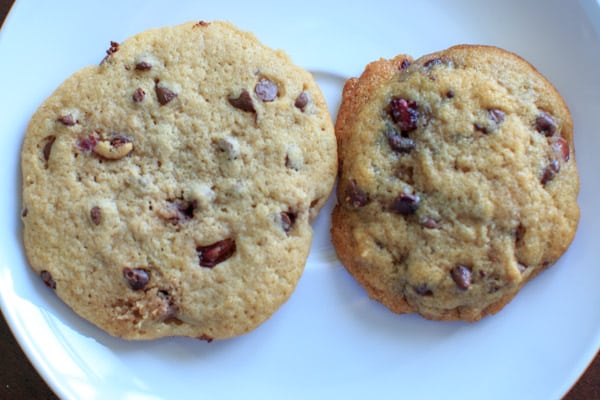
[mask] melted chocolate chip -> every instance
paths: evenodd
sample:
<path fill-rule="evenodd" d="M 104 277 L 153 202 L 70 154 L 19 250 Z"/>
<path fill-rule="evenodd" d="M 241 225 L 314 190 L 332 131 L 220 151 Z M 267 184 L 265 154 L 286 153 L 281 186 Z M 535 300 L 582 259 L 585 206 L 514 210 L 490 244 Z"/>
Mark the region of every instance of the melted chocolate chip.
<path fill-rule="evenodd" d="M 549 163 L 544 169 L 540 181 L 542 185 L 546 185 L 549 181 L 553 180 L 555 177 L 560 171 L 560 164 L 557 160 L 553 159 L 552 159 L 548 161 L 550 162 Z"/>
<path fill-rule="evenodd" d="M 40 271 L 40 276 L 44 284 L 48 287 L 52 289 L 56 289 L 56 282 L 49 271 L 45 270 Z"/>
<path fill-rule="evenodd" d="M 407 133 L 416 129 L 419 115 L 419 113 L 416 101 L 408 100 L 401 98 L 392 98 L 388 104 L 387 111 L 393 121 L 402 133 Z"/>
<path fill-rule="evenodd" d="M 157 82 L 155 86 L 155 90 L 158 101 L 161 105 L 165 105 L 174 99 L 177 95 L 177 94 L 168 88 L 166 87 L 161 85 Z"/>
<path fill-rule="evenodd" d="M 252 98 L 249 92 L 245 88 L 237 98 L 229 98 L 228 100 L 231 105 L 236 108 L 246 112 L 256 112 L 254 106 Z"/>
<path fill-rule="evenodd" d="M 232 239 L 228 238 L 206 246 L 198 246 L 196 250 L 198 254 L 200 266 L 208 268 L 212 268 L 218 264 L 226 260 L 232 256 L 236 249 L 236 242 Z"/>
<path fill-rule="evenodd" d="M 425 296 L 432 296 L 433 294 L 432 290 L 429 287 L 426 283 L 416 286 L 413 287 L 413 288 L 418 295 Z"/>
<path fill-rule="evenodd" d="M 135 70 L 142 71 L 147 71 L 152 69 L 152 64 L 148 63 L 150 62 L 143 61 L 141 61 L 135 64 Z"/>
<path fill-rule="evenodd" d="M 71 114 L 67 114 L 59 117 L 57 120 L 66 126 L 74 126 L 76 123 L 76 121 L 73 115 Z"/>
<path fill-rule="evenodd" d="M 403 215 L 410 215 L 415 213 L 418 209 L 420 200 L 419 196 L 405 193 L 400 193 L 394 200 L 390 206 L 390 211 L 396 213 Z"/>
<path fill-rule="evenodd" d="M 282 212 L 280 213 L 281 219 L 281 223 L 283 230 L 287 233 L 289 233 L 293 228 L 295 224 L 298 215 L 290 211 L 286 211 L 288 212 Z"/>
<path fill-rule="evenodd" d="M 258 98 L 265 102 L 271 102 L 277 97 L 278 93 L 278 87 L 276 83 L 265 78 L 262 78 L 256 85 L 254 90 Z"/>
<path fill-rule="evenodd" d="M 123 275 L 125 279 L 131 288 L 136 291 L 144 289 L 148 283 L 150 279 L 150 273 L 148 270 L 141 268 L 129 268 L 127 267 L 123 269 Z"/>
<path fill-rule="evenodd" d="M 552 136 L 556 132 L 557 128 L 556 123 L 550 114 L 546 112 L 541 112 L 537 117 L 535 121 L 535 129 L 546 136 Z"/>
<path fill-rule="evenodd" d="M 90 210 L 90 217 L 92 221 L 95 225 L 99 225 L 101 223 L 102 219 L 102 215 L 101 208 L 98 206 L 93 206 Z"/>
<path fill-rule="evenodd" d="M 399 68 L 401 70 L 403 70 L 407 68 L 411 65 L 411 62 L 409 60 L 405 59 L 400 63 Z"/>
<path fill-rule="evenodd" d="M 389 130 L 385 132 L 385 134 L 387 139 L 390 146 L 395 152 L 402 153 L 408 153 L 412 151 L 415 147 L 415 143 L 414 143 L 413 139 L 400 135 L 397 131 L 393 130 Z"/>
<path fill-rule="evenodd" d="M 98 138 L 96 134 L 91 134 L 87 136 L 79 139 L 76 144 L 76 147 L 81 150 L 85 152 L 91 152 L 97 144 L 98 142 Z"/>
<path fill-rule="evenodd" d="M 467 290 L 470 286 L 472 282 L 472 276 L 471 269 L 464 265 L 458 264 L 451 271 L 451 276 L 454 282 L 455 282 L 459 289 L 463 290 Z"/>
<path fill-rule="evenodd" d="M 137 103 L 141 102 L 144 100 L 146 92 L 141 88 L 137 88 L 132 96 L 133 101 Z"/>
<path fill-rule="evenodd" d="M 309 99 L 308 93 L 306 91 L 302 91 L 298 96 L 295 101 L 294 106 L 302 111 L 304 111 L 306 106 L 308 105 Z"/>
<path fill-rule="evenodd" d="M 368 196 L 363 190 L 358 187 L 355 180 L 350 180 L 348 185 L 345 190 L 344 195 L 344 199 L 347 204 L 354 208 L 359 208 L 364 206 L 369 202 Z"/>
<path fill-rule="evenodd" d="M 42 150 L 42 153 L 44 161 L 48 162 L 51 153 L 52 147 L 56 139 L 56 137 L 51 135 L 52 136 L 49 136 L 44 139 L 45 143 Z"/>

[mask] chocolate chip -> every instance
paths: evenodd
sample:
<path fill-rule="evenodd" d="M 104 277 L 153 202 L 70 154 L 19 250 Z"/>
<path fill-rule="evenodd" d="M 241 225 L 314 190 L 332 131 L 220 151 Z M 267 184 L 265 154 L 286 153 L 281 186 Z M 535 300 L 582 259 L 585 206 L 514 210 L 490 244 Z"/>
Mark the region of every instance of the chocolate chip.
<path fill-rule="evenodd" d="M 402 133 L 407 133 L 416 129 L 419 115 L 419 113 L 416 101 L 408 100 L 401 98 L 392 98 L 388 104 L 387 111 L 394 123 L 395 123 Z"/>
<path fill-rule="evenodd" d="M 429 287 L 426 283 L 416 286 L 413 287 L 413 288 L 418 295 L 425 296 L 432 296 L 433 294 L 432 290 Z"/>
<path fill-rule="evenodd" d="M 394 200 L 390 206 L 390 211 L 403 215 L 408 215 L 413 214 L 418 210 L 420 200 L 419 196 L 405 193 L 400 193 Z"/>
<path fill-rule="evenodd" d="M 455 97 L 455 94 L 453 90 L 448 90 L 446 93 L 446 97 L 449 99 L 451 99 Z"/>
<path fill-rule="evenodd" d="M 520 262 L 518 262 L 517 265 L 517 267 L 520 273 L 524 273 L 528 267 L 524 264 Z"/>
<path fill-rule="evenodd" d="M 131 288 L 136 291 L 144 289 L 148 283 L 150 279 L 150 273 L 148 270 L 141 268 L 131 268 L 125 267 L 123 270 L 123 275 L 125 279 Z"/>
<path fill-rule="evenodd" d="M 57 120 L 63 124 L 67 126 L 74 126 L 76 123 L 76 121 L 73 115 L 69 113 L 69 114 L 64 115 L 60 116 Z"/>
<path fill-rule="evenodd" d="M 271 102 L 277 97 L 278 93 L 278 87 L 276 83 L 269 80 L 263 77 L 256 85 L 254 90 L 256 94 L 262 101 L 267 102 Z"/>
<path fill-rule="evenodd" d="M 515 235 L 515 241 L 517 245 L 521 242 L 524 236 L 525 236 L 526 230 L 525 226 L 524 226 L 520 223 L 515 230 L 514 237 Z"/>
<path fill-rule="evenodd" d="M 175 92 L 168 88 L 156 82 L 155 86 L 155 90 L 158 101 L 161 105 L 165 105 L 174 99 L 177 95 Z"/>
<path fill-rule="evenodd" d="M 451 271 L 451 276 L 454 281 L 460 290 L 467 290 L 470 286 L 472 282 L 472 274 L 470 268 L 464 265 L 458 264 Z"/>
<path fill-rule="evenodd" d="M 106 50 L 106 55 L 101 62 L 101 64 L 102 64 L 108 60 L 111 56 L 119 50 L 119 43 L 117 42 L 111 41 L 110 44 L 110 46 L 108 50 Z"/>
<path fill-rule="evenodd" d="M 435 229 L 438 227 L 438 223 L 437 222 L 434 218 L 427 216 L 426 216 L 421 220 L 421 224 L 424 228 L 431 229 Z"/>
<path fill-rule="evenodd" d="M 92 221 L 95 225 L 99 225 L 101 223 L 102 219 L 102 215 L 101 208 L 98 206 L 93 206 L 90 210 L 90 217 Z"/>
<path fill-rule="evenodd" d="M 200 266 L 204 267 L 211 268 L 231 257 L 234 253 L 236 249 L 236 242 L 232 239 L 228 238 L 206 246 L 198 246 L 196 250 L 198 254 Z"/>
<path fill-rule="evenodd" d="M 141 102 L 144 100 L 146 92 L 141 88 L 137 88 L 132 96 L 133 101 L 137 103 Z"/>
<path fill-rule="evenodd" d="M 556 123 L 550 114 L 546 112 L 541 112 L 537 117 L 535 121 L 535 129 L 546 136 L 552 136 L 556 132 L 557 128 Z"/>
<path fill-rule="evenodd" d="M 243 111 L 248 112 L 256 112 L 254 107 L 252 98 L 249 92 L 245 88 L 237 98 L 228 98 L 229 103 L 234 107 Z"/>
<path fill-rule="evenodd" d="M 181 322 L 177 317 L 179 306 L 175 302 L 172 297 L 167 290 L 160 290 L 157 292 L 157 296 L 161 304 L 158 309 L 158 316 L 160 320 L 166 323 L 176 322 L 175 323 Z"/>
<path fill-rule="evenodd" d="M 289 233 L 293 228 L 295 224 L 297 218 L 297 214 L 290 211 L 286 211 L 288 212 L 280 212 L 282 229 L 287 233 Z"/>
<path fill-rule="evenodd" d="M 475 130 L 483 133 L 486 134 L 488 133 L 488 128 L 478 123 L 476 123 L 475 122 L 474 127 Z"/>
<path fill-rule="evenodd" d="M 546 185 L 549 181 L 553 180 L 560 170 L 560 164 L 557 160 L 553 159 L 551 159 L 550 161 L 549 159 L 549 164 L 545 167 L 542 173 L 541 181 L 542 185 Z"/>
<path fill-rule="evenodd" d="M 562 137 L 558 136 L 553 138 L 551 142 L 551 147 L 555 152 L 564 162 L 568 162 L 570 158 L 570 151 L 569 146 L 566 140 Z"/>
<path fill-rule="evenodd" d="M 403 59 L 399 66 L 399 69 L 402 70 L 406 69 L 407 68 L 411 65 L 411 62 L 409 60 L 405 59 Z"/>
<path fill-rule="evenodd" d="M 415 148 L 415 144 L 413 139 L 403 136 L 396 131 L 390 129 L 385 132 L 386 137 L 390 146 L 395 152 L 402 153 L 408 153 Z"/>
<path fill-rule="evenodd" d="M 27 217 L 28 213 L 29 212 L 27 207 L 23 208 L 23 209 L 21 213 L 21 217 L 23 218 Z"/>
<path fill-rule="evenodd" d="M 198 337 L 199 341 L 200 340 L 206 341 L 208 343 L 212 342 L 214 339 L 214 338 L 206 334 L 203 334 Z"/>
<path fill-rule="evenodd" d="M 202 20 L 200 21 L 193 26 L 194 28 L 199 27 L 207 27 L 211 24 L 210 23 Z"/>
<path fill-rule="evenodd" d="M 347 204 L 354 208 L 359 208 L 364 206 L 369 202 L 368 196 L 363 190 L 358 187 L 355 180 L 350 180 L 348 185 L 345 190 L 344 195 L 344 199 Z"/>
<path fill-rule="evenodd" d="M 40 276 L 44 284 L 48 287 L 52 289 L 56 289 L 56 282 L 49 271 L 45 270 L 40 271 Z"/>
<path fill-rule="evenodd" d="M 497 125 L 501 124 L 505 119 L 506 115 L 502 110 L 496 109 L 489 109 L 488 112 L 489 116 L 493 122 Z"/>
<path fill-rule="evenodd" d="M 76 144 L 76 147 L 81 150 L 85 152 L 90 152 L 94 149 L 97 144 L 98 140 L 98 136 L 94 133 L 79 139 Z"/>
<path fill-rule="evenodd" d="M 42 150 L 43 159 L 47 162 L 48 162 L 51 153 L 52 147 L 56 139 L 56 137 L 51 135 L 51 136 L 44 138 L 45 143 Z"/>
<path fill-rule="evenodd" d="M 152 69 L 152 64 L 146 61 L 141 61 L 135 64 L 135 70 L 142 71 L 147 71 Z"/>
<path fill-rule="evenodd" d="M 443 63 L 441 58 L 434 58 L 427 61 L 422 65 L 427 68 L 432 67 Z"/>
<path fill-rule="evenodd" d="M 303 90 L 298 96 L 295 101 L 294 106 L 304 112 L 305 109 L 308 104 L 309 100 L 309 96 L 307 92 Z"/>

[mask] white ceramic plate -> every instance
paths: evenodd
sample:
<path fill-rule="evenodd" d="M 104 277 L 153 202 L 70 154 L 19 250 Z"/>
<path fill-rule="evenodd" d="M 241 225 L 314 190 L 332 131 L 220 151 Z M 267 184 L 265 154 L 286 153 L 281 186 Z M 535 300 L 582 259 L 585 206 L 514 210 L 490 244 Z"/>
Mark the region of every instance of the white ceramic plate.
<path fill-rule="evenodd" d="M 600 245 L 599 181 L 600 161 L 600 9 L 596 0 L 562 1 L 505 0 L 501 1 L 345 1 L 260 2 L 130 1 L 105 0 L 101 2 L 18 0 L 0 34 L 0 216 L 0 304 L 10 327 L 33 364 L 58 395 L 66 399 L 193 399 L 295 399 L 365 398 L 556 399 L 565 393 L 586 367 L 600 346 Z M 463 42 L 498 45 L 524 56 L 555 84 L 572 110 L 575 123 L 577 160 L 581 174 L 581 221 L 575 241 L 559 262 L 528 285 L 503 311 L 476 324 L 433 322 L 414 316 L 397 316 L 369 299 L 337 261 L 328 236 L 330 204 L 315 224 L 316 235 L 305 273 L 291 299 L 270 320 L 250 334 L 231 340 L 207 343 L 182 337 L 139 343 L 112 338 L 75 315 L 53 295 L 27 267 L 21 243 L 19 153 L 28 118 L 61 81 L 80 67 L 101 61 L 110 40 L 118 41 L 148 28 L 197 20 L 225 19 L 253 32 L 268 46 L 285 49 L 297 63 L 313 71 L 327 97 L 331 112 L 335 117 L 344 79 L 359 74 L 369 61 L 403 52 L 417 56 Z"/>

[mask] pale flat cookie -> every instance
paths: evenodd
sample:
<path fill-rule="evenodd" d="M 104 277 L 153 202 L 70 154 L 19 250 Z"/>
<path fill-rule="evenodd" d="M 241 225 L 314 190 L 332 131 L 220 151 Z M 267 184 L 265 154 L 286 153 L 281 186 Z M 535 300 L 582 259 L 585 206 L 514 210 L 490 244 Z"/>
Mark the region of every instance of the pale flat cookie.
<path fill-rule="evenodd" d="M 579 217 L 577 198 L 579 183 L 574 154 L 572 120 L 565 103 L 553 86 L 522 58 L 498 48 L 482 46 L 457 46 L 413 61 L 408 55 L 370 63 L 360 78 L 347 80 L 336 125 L 340 166 L 338 201 L 332 217 L 333 244 L 342 263 L 372 297 L 399 314 L 417 312 L 429 319 L 474 321 L 499 310 L 534 276 L 554 263 L 564 253 L 574 237 Z"/>
<path fill-rule="evenodd" d="M 118 44 L 113 42 L 103 63 L 74 73 L 49 97 L 34 115 L 27 130 L 22 151 L 24 244 L 29 263 L 73 310 L 112 335 L 136 340 L 178 335 L 211 339 L 232 337 L 250 331 L 271 316 L 291 294 L 303 270 L 312 240 L 311 222 L 325 202 L 333 186 L 337 167 L 335 135 L 325 101 L 311 74 L 293 64 L 283 52 L 266 48 L 252 35 L 223 22 L 200 22 L 146 31 Z"/>

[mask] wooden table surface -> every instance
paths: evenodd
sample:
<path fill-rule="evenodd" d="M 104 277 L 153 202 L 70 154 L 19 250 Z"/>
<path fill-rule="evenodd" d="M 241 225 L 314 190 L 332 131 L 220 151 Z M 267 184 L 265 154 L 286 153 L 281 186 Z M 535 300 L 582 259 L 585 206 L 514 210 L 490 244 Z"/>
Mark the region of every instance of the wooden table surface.
<path fill-rule="evenodd" d="M 3 318 L 0 318 L 0 399 L 13 400 L 28 399 L 58 399 L 32 366 L 20 348 Z M 564 398 L 564 400 L 600 400 L 600 356 L 598 354 L 591 364 L 583 375 Z M 0 25 L 4 20 L 14 0 L 0 0 Z"/>

